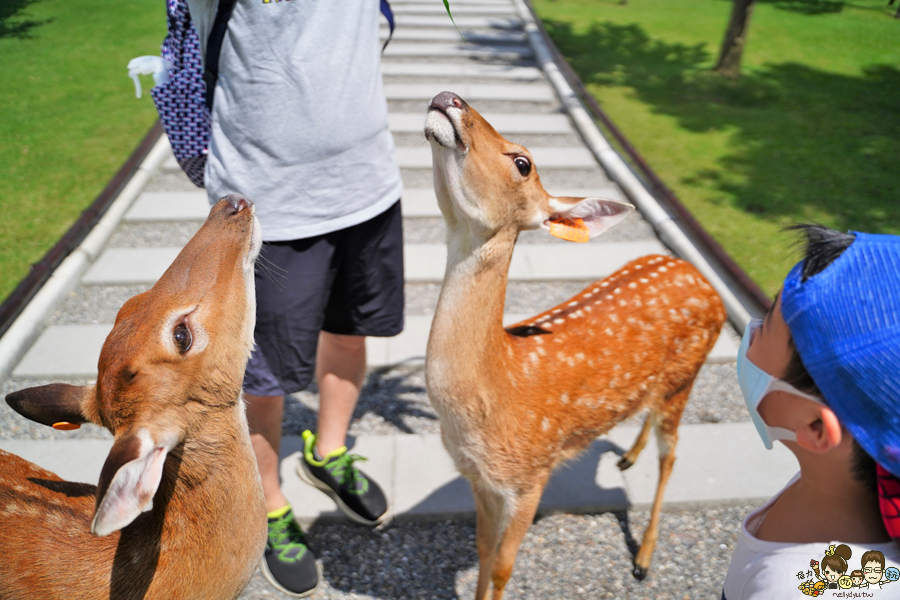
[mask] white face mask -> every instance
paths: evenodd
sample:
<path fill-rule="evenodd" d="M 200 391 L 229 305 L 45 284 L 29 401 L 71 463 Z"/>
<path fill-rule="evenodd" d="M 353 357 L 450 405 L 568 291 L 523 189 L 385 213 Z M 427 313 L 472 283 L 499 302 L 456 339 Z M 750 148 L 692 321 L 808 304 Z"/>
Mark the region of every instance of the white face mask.
<path fill-rule="evenodd" d="M 752 319 L 746 328 L 737 355 L 737 375 L 747 408 L 754 424 L 767 449 L 773 449 L 772 440 L 796 441 L 796 432 L 787 429 L 778 427 L 772 427 L 765 423 L 758 411 L 759 404 L 766 395 L 773 391 L 784 391 L 813 401 L 820 405 L 824 405 L 821 399 L 802 392 L 786 382 L 774 376 L 768 374 L 750 361 L 746 355 L 753 333 L 762 326 L 763 321 L 759 319 Z"/>

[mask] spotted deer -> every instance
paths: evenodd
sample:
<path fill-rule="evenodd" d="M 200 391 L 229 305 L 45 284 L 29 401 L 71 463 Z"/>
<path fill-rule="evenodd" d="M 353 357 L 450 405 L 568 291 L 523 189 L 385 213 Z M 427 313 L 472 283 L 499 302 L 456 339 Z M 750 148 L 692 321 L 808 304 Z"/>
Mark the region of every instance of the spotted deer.
<path fill-rule="evenodd" d="M 552 197 L 544 190 L 528 149 L 503 139 L 480 114 L 452 92 L 444 92 L 433 98 L 427 112 L 424 135 L 431 142 L 435 193 L 448 230 L 446 271 L 427 347 L 426 381 L 429 397 L 440 418 L 443 442 L 460 472 L 471 482 L 476 502 L 479 567 L 476 600 L 484 600 L 492 583 L 494 600 L 502 598 L 520 544 L 533 518 L 548 478 L 557 465 L 571 459 L 617 423 L 645 408 L 649 412 L 635 444 L 619 461 L 620 469 L 630 468 L 644 447 L 652 425 L 658 435 L 660 475 L 650 521 L 633 564 L 635 578 L 645 577 L 654 548 L 664 490 L 673 466 L 678 425 L 693 382 L 724 325 L 725 312 L 719 296 L 692 265 L 679 259 L 656 255 L 637 259 L 558 306 L 506 329 L 502 325 L 508 270 L 519 231 L 562 228 L 563 234 L 595 236 L 624 219 L 634 207 L 622 202 L 592 198 Z"/>
<path fill-rule="evenodd" d="M 0 451 L 0 599 L 34 599 L 234 599 L 245 588 L 262 556 L 266 537 L 265 505 L 241 396 L 242 373 L 251 348 L 255 317 L 254 265 L 261 245 L 261 234 L 251 201 L 232 194 L 214 205 L 206 222 L 151 289 L 125 302 L 101 351 L 96 384 L 84 386 L 53 384 L 16 391 L 5 397 L 10 406 L 29 419 L 65 430 L 89 422 L 107 428 L 115 438 L 96 485 L 69 482 L 13 454 Z"/>

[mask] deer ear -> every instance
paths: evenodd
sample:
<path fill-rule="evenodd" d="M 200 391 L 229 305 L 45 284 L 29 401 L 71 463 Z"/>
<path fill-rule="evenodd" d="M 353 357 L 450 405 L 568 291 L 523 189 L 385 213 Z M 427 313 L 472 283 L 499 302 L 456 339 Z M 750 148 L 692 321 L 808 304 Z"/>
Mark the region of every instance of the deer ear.
<path fill-rule="evenodd" d="M 610 199 L 596 198 L 549 197 L 548 201 L 549 205 L 549 216 L 543 220 L 541 227 L 550 230 L 550 223 L 554 221 L 573 221 L 580 218 L 587 228 L 590 237 L 594 237 L 609 229 L 623 220 L 634 210 L 634 205 Z"/>
<path fill-rule="evenodd" d="M 94 394 L 95 386 L 79 386 L 57 383 L 20 390 L 6 395 L 6 401 L 11 408 L 23 416 L 33 421 L 50 426 L 66 423 L 72 424 L 76 428 L 81 424 L 89 422 L 82 408 L 84 402 Z"/>
<path fill-rule="evenodd" d="M 106 536 L 128 525 L 143 512 L 152 509 L 152 501 L 161 481 L 164 465 L 168 453 L 177 443 L 174 439 L 155 443 L 148 430 L 142 429 L 135 434 L 116 440 L 102 469 L 98 486 L 95 514 L 91 526 L 91 532 L 98 536 Z"/>

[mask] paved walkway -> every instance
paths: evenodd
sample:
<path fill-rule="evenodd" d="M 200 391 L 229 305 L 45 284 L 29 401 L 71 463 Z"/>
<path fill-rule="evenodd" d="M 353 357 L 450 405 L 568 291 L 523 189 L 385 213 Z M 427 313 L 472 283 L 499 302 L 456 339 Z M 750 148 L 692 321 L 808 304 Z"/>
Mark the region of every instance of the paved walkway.
<path fill-rule="evenodd" d="M 438 0 L 393 0 L 398 29 L 382 60 L 392 129 L 406 190 L 403 199 L 406 268 L 407 330 L 395 339 L 369 339 L 370 376 L 367 394 L 376 394 L 382 416 L 399 407 L 400 416 L 370 427 L 367 413 L 354 424 L 355 450 L 371 458 L 367 468 L 391 495 L 397 521 L 472 516 L 472 499 L 467 483 L 459 478 L 442 446 L 420 382 L 425 345 L 444 267 L 444 229 L 431 188 L 431 157 L 422 129 L 428 99 L 444 89 L 456 92 L 478 109 L 504 136 L 530 147 L 547 190 L 560 195 L 597 195 L 625 199 L 625 195 L 600 167 L 536 63 L 514 3 L 509 0 L 457 0 L 451 3 L 456 21 L 469 43 L 462 44 Z M 162 161 L 127 211 L 100 255 L 41 326 L 40 334 L 3 383 L 3 392 L 51 381 L 84 382 L 95 378 L 100 347 L 123 300 L 150 287 L 209 212 L 205 192 L 192 186 L 171 158 Z M 667 507 L 692 510 L 758 502 L 774 494 L 796 470 L 796 462 L 784 448 L 766 453 L 735 394 L 734 361 L 738 337 L 729 326 L 718 342 L 688 405 L 701 405 L 716 418 L 697 417 L 682 426 L 676 466 L 666 495 Z M 632 258 L 653 252 L 669 252 L 639 213 L 591 244 L 565 244 L 531 231 L 521 237 L 511 268 L 506 317 L 509 323 L 558 303 Z M 657 476 L 656 449 L 651 441 L 637 465 L 623 474 L 615 466 L 616 454 L 630 446 L 638 430 L 630 421 L 596 442 L 580 460 L 556 474 L 544 497 L 541 512 L 592 513 L 641 509 L 651 503 Z M 110 443 L 107 432 L 87 426 L 73 435 L 36 427 L 14 415 L 4 406 L 0 408 L 0 448 L 13 451 L 72 480 L 95 481 Z M 282 471 L 286 490 L 303 520 L 341 520 L 331 500 L 302 484 L 293 470 L 300 444 L 299 431 L 286 426 Z M 333 581 L 321 597 L 357 598 L 351 585 Z M 540 593 L 540 582 L 522 597 L 569 597 L 551 587 Z M 401 363 L 411 376 L 391 388 L 391 366 Z M 315 389 L 298 395 L 293 405 L 315 407 Z M 434 590 L 433 597 L 456 597 L 452 587 Z M 693 597 L 714 597 L 716 582 Z M 651 582 L 652 597 L 670 597 Z M 254 584 L 252 598 L 265 596 L 264 588 Z M 410 405 L 417 406 L 416 419 L 405 419 Z M 471 582 L 456 585 L 467 590 Z"/>

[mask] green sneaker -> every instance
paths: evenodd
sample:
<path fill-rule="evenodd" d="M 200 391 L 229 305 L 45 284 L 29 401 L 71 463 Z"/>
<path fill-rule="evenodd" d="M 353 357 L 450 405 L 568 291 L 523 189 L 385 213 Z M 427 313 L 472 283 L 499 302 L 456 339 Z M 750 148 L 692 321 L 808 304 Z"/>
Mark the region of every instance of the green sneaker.
<path fill-rule="evenodd" d="M 343 512 L 354 521 L 368 525 L 378 525 L 386 521 L 388 516 L 388 505 L 386 497 L 377 483 L 358 469 L 355 462 L 368 460 L 356 454 L 349 454 L 346 447 L 342 447 L 330 453 L 324 458 L 320 457 L 315 448 L 316 435 L 306 430 L 303 434 L 304 442 L 304 454 L 297 469 L 298 475 L 308 483 L 320 489 L 332 498 Z"/>
<path fill-rule="evenodd" d="M 320 568 L 313 553 L 307 548 L 305 535 L 296 521 L 291 508 L 286 506 L 287 511 L 280 515 L 268 518 L 268 538 L 261 566 L 263 574 L 272 585 L 281 591 L 295 597 L 305 597 L 315 592 L 321 579 Z"/>

